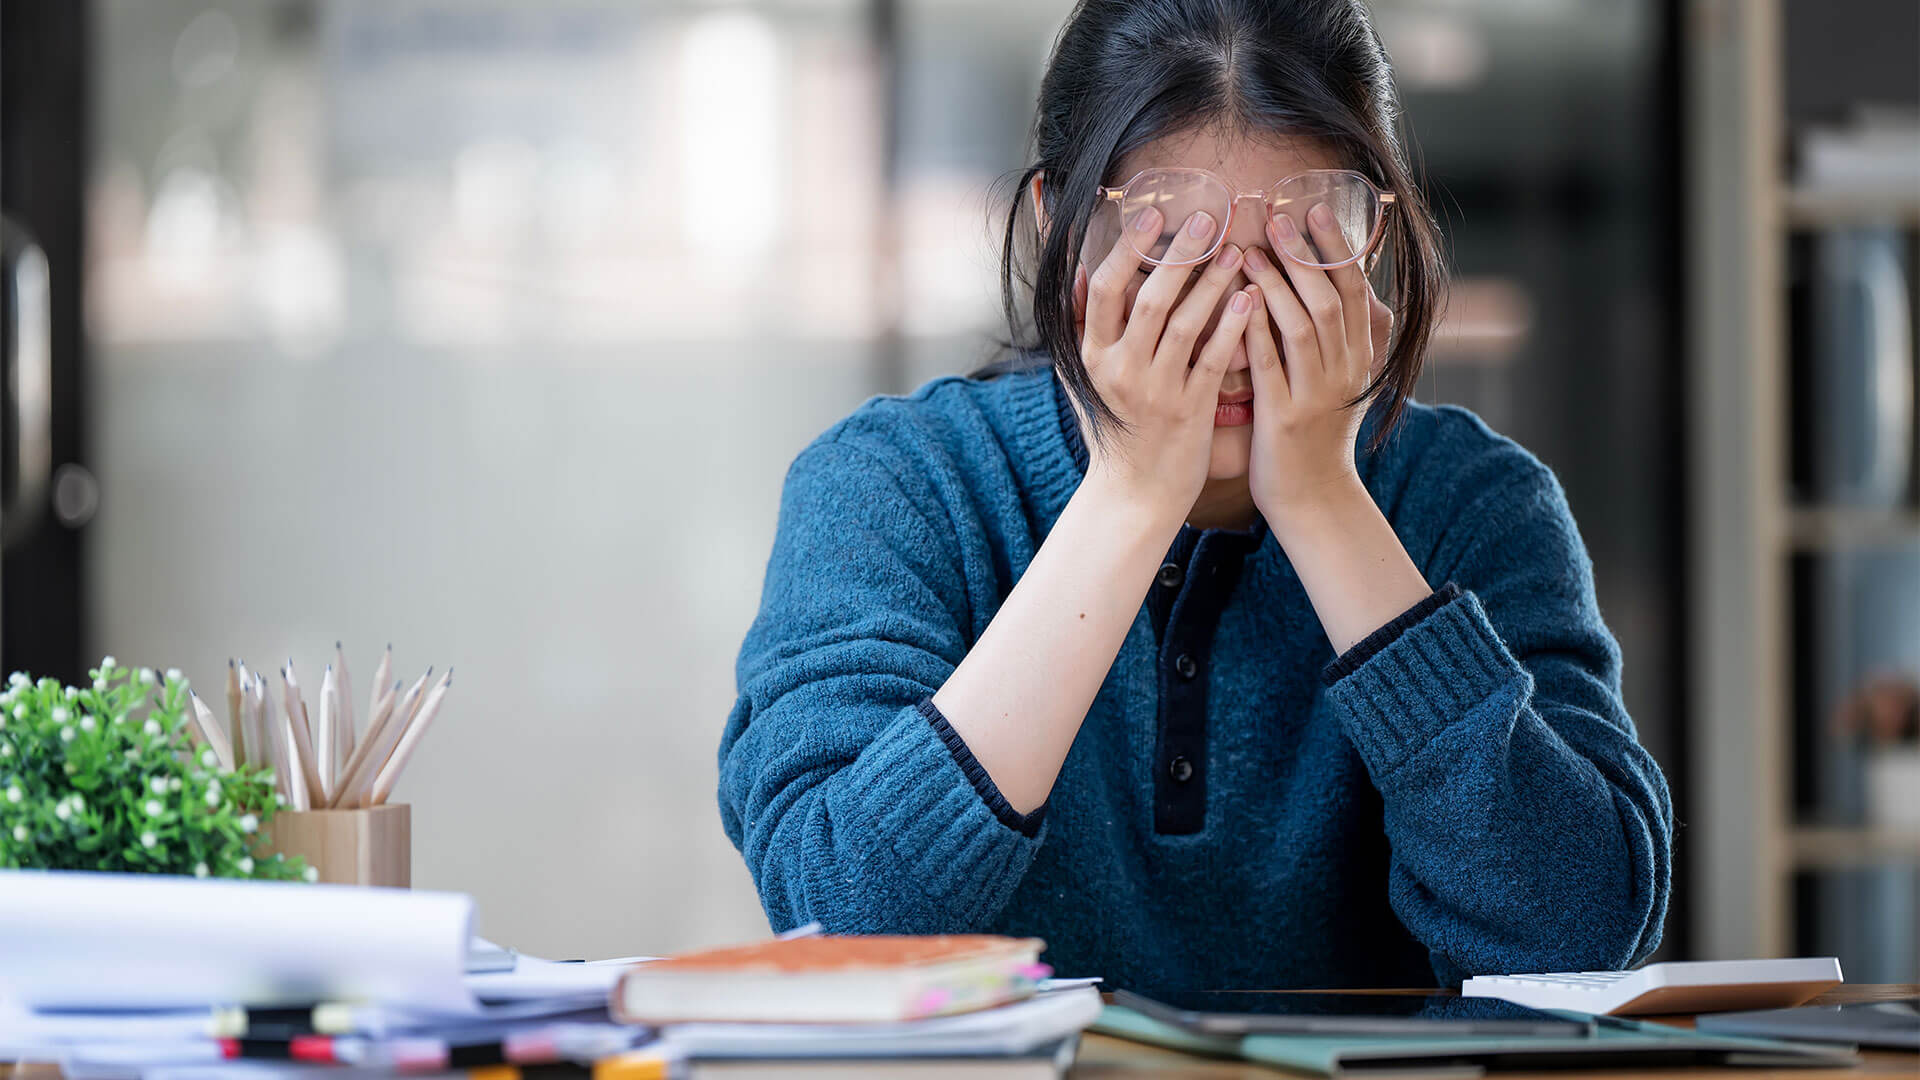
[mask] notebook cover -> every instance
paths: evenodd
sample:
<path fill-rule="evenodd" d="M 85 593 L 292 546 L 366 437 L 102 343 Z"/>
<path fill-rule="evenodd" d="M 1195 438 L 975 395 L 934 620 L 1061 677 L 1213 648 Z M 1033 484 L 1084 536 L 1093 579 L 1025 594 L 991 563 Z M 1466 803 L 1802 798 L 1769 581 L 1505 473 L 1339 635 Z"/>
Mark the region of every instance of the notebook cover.
<path fill-rule="evenodd" d="M 642 977 L 660 973 L 814 974 L 896 970 L 1005 956 L 1010 961 L 1045 948 L 1039 939 L 984 935 L 909 936 L 899 935 L 818 935 L 787 940 L 773 940 L 683 954 L 655 961 L 634 970 L 633 975 Z"/>
<path fill-rule="evenodd" d="M 1506 1061 L 1513 1067 L 1540 1068 L 1582 1063 L 1627 1065 L 1692 1054 L 1707 1060 L 1682 1063 L 1845 1067 L 1859 1062 L 1857 1054 L 1772 1040 L 1709 1036 L 1665 1025 L 1608 1019 L 1588 1038 L 1514 1037 L 1482 1037 L 1259 1035 L 1240 1037 L 1197 1035 L 1119 1006 L 1108 1005 L 1092 1027 L 1094 1031 L 1205 1056 L 1232 1057 L 1326 1075 L 1361 1074 L 1375 1070 L 1402 1070 L 1412 1067 L 1448 1067 L 1460 1057 L 1490 1058 L 1496 1070 Z M 1544 1009 L 1571 1018 L 1584 1018 L 1583 1014 Z"/>

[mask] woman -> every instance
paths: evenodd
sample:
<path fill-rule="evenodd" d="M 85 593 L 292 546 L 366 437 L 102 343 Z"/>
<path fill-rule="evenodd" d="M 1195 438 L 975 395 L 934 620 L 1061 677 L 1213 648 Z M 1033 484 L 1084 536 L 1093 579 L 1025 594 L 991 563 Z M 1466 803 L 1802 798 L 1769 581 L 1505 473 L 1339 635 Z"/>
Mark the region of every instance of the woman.
<path fill-rule="evenodd" d="M 817 919 L 831 932 L 997 931 L 1045 937 L 1055 968 L 1124 985 L 1210 987 L 1452 984 L 1473 973 L 1613 969 L 1641 962 L 1659 943 L 1670 875 L 1671 801 L 1620 700 L 1620 652 L 1597 612 L 1589 560 L 1556 480 L 1543 464 L 1465 411 L 1408 402 L 1435 315 L 1441 272 L 1433 226 L 1392 125 L 1398 110 L 1384 53 L 1360 0 L 1088 0 L 1062 30 L 1041 87 L 1033 162 L 1007 224 L 1002 288 L 1015 315 L 1014 277 L 1030 280 L 1036 345 L 993 374 L 936 380 L 908 397 L 869 400 L 792 463 L 759 613 L 738 657 L 739 696 L 719 749 L 721 814 L 777 929 Z M 1375 296 L 1366 273 L 1384 261 L 1392 306 Z"/>

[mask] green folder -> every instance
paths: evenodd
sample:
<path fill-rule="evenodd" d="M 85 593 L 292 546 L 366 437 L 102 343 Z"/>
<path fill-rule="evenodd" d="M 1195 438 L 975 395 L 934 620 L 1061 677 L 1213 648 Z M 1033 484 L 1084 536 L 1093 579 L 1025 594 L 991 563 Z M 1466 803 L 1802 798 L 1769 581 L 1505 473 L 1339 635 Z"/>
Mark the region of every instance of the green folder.
<path fill-rule="evenodd" d="M 1575 1038 L 1536 1036 L 1383 1036 L 1266 1034 L 1231 1036 L 1194 1033 L 1120 1006 L 1106 1005 L 1091 1031 L 1209 1057 L 1230 1058 L 1330 1076 L 1363 1076 L 1388 1073 L 1474 1077 L 1491 1070 L 1583 1067 L 1768 1066 L 1848 1067 L 1860 1061 L 1852 1050 L 1763 1039 L 1712 1035 L 1650 1022 L 1596 1016 L 1593 1035 Z M 1543 1009 L 1569 1019 L 1586 1020 L 1585 1014 Z"/>

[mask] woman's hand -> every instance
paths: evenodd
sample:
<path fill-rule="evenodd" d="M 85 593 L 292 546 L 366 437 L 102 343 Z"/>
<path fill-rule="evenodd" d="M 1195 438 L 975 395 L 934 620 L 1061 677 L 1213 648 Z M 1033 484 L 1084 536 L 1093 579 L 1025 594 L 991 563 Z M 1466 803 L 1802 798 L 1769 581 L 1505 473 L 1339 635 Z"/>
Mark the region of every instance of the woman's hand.
<path fill-rule="evenodd" d="M 1241 264 L 1241 252 L 1233 244 L 1223 244 L 1184 298 L 1180 296 L 1193 267 L 1160 265 L 1147 275 L 1128 309 L 1128 295 L 1142 260 L 1123 234 L 1089 278 L 1084 265 L 1075 270 L 1074 296 L 1084 365 L 1098 393 L 1129 430 L 1111 432 L 1106 448 L 1089 439 L 1089 482 L 1113 486 L 1127 499 L 1150 507 L 1158 514 L 1187 515 L 1207 478 L 1219 387 L 1250 318 L 1255 297 L 1237 293 L 1228 303 L 1210 339 L 1194 358 L 1195 343 Z M 1218 223 L 1202 211 L 1187 220 L 1169 248 L 1170 258 L 1189 258 L 1208 248 Z M 1162 228 L 1161 213 L 1149 207 L 1128 224 L 1138 235 L 1153 236 Z"/>
<path fill-rule="evenodd" d="M 1256 248 L 1247 251 L 1245 272 L 1270 317 L 1251 319 L 1246 338 L 1255 398 L 1249 481 L 1254 501 L 1271 525 L 1315 502 L 1346 495 L 1359 487 L 1354 446 L 1367 403 L 1355 401 L 1367 386 L 1391 328 L 1391 311 L 1374 296 L 1358 261 L 1329 271 L 1286 259 L 1284 273 Z M 1312 252 L 1289 217 L 1277 214 L 1266 226 L 1275 252 L 1311 259 Z M 1349 251 L 1328 209 L 1321 204 L 1306 215 L 1319 251 Z"/>

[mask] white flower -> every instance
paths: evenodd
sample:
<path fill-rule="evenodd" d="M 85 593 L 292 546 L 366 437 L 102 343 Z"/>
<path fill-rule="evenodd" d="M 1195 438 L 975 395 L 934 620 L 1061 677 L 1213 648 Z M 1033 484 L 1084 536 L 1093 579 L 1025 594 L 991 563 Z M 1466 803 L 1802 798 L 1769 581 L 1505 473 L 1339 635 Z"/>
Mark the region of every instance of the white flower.
<path fill-rule="evenodd" d="M 251 857 L 243 856 L 236 865 L 238 870 L 243 874 L 250 874 L 254 868 L 254 862 Z"/>
<path fill-rule="evenodd" d="M 71 817 L 72 811 L 68 803 L 64 800 L 56 804 L 54 811 L 56 818 L 62 821 L 66 821 Z"/>
<path fill-rule="evenodd" d="M 77 698 L 78 694 L 77 688 L 70 686 L 66 688 L 64 693 L 67 700 L 73 700 Z"/>
<path fill-rule="evenodd" d="M 304 869 L 302 877 L 305 881 L 310 883 L 317 882 L 319 878 L 319 873 L 317 867 L 309 866 Z"/>
<path fill-rule="evenodd" d="M 180 681 L 183 677 L 181 670 L 177 668 L 167 668 L 164 674 L 167 681 Z"/>
<path fill-rule="evenodd" d="M 77 766 L 71 761 L 64 763 L 63 770 L 66 775 L 74 775 L 77 771 Z"/>
<path fill-rule="evenodd" d="M 202 751 L 200 758 L 203 765 L 208 768 L 215 768 L 218 764 L 218 757 L 211 748 L 207 748 Z"/>
<path fill-rule="evenodd" d="M 101 669 L 104 670 L 110 669 L 116 665 L 116 661 L 113 656 L 109 655 L 102 658 L 101 665 Z"/>
<path fill-rule="evenodd" d="M 156 719 L 148 719 L 144 725 L 143 729 L 147 735 L 156 737 L 161 734 L 161 726 Z"/>
<path fill-rule="evenodd" d="M 149 786 L 153 794 L 159 795 L 165 793 L 167 788 L 167 782 L 165 777 L 155 776 L 149 779 Z"/>
<path fill-rule="evenodd" d="M 106 680 L 97 678 L 92 683 L 94 691 L 105 691 L 107 688 Z"/>
<path fill-rule="evenodd" d="M 285 795 L 278 792 L 274 795 L 276 806 L 283 807 L 287 805 L 287 800 Z"/>
<path fill-rule="evenodd" d="M 27 712 L 27 708 L 25 704 L 18 704 L 12 709 L 12 714 L 15 719 L 25 719 Z"/>
<path fill-rule="evenodd" d="M 29 836 L 28 831 L 24 825 L 16 825 L 13 831 L 14 839 L 18 842 L 26 842 Z"/>
<path fill-rule="evenodd" d="M 208 877 L 210 872 L 208 867 L 203 861 L 195 864 L 194 872 L 195 878 L 204 878 Z"/>
<path fill-rule="evenodd" d="M 182 789 L 183 783 L 178 776 L 169 778 L 168 783 L 168 790 L 172 792 L 178 792 Z"/>
<path fill-rule="evenodd" d="M 220 805 L 221 799 L 220 793 L 217 787 L 208 789 L 204 797 L 206 804 L 211 808 L 216 808 Z"/>
<path fill-rule="evenodd" d="M 164 810 L 163 804 L 157 800 L 150 799 L 144 805 L 144 810 L 148 816 L 159 816 Z"/>
<path fill-rule="evenodd" d="M 13 804 L 17 804 L 21 802 L 23 798 L 23 793 L 17 785 L 10 785 L 5 793 L 8 801 Z"/>
<path fill-rule="evenodd" d="M 94 731 L 97 725 L 94 717 L 90 714 L 81 718 L 80 723 L 81 730 L 88 732 Z"/>
<path fill-rule="evenodd" d="M 137 749 L 130 748 L 125 751 L 125 758 L 130 761 L 137 760 L 139 755 Z"/>
<path fill-rule="evenodd" d="M 258 820 L 255 814 L 243 814 L 238 823 L 243 832 L 252 833 L 256 831 L 258 827 Z"/>
<path fill-rule="evenodd" d="M 76 813 L 84 809 L 84 803 L 81 794 L 76 793 L 69 796 L 68 800 Z"/>
<path fill-rule="evenodd" d="M 9 685 L 18 687 L 27 685 L 30 681 L 27 675 L 21 671 L 13 671 L 9 677 Z"/>
<path fill-rule="evenodd" d="M 150 831 L 146 831 L 141 834 L 140 841 L 143 847 L 150 849 L 154 848 L 158 842 L 157 835 Z"/>
<path fill-rule="evenodd" d="M 58 681 L 50 677 L 44 677 L 37 683 L 39 689 L 46 690 L 56 690 L 60 687 Z"/>
<path fill-rule="evenodd" d="M 70 743 L 75 737 L 75 732 L 71 725 L 60 729 L 60 737 L 61 741 Z"/>
<path fill-rule="evenodd" d="M 69 719 L 70 713 L 64 706 L 56 706 L 51 712 L 51 718 L 54 723 L 59 724 L 64 723 Z"/>
<path fill-rule="evenodd" d="M 13 755 L 13 746 L 9 743 L 0 743 L 0 757 L 8 757 Z"/>
<path fill-rule="evenodd" d="M 138 670 L 136 678 L 143 685 L 150 686 L 154 684 L 156 676 L 152 668 L 143 667 Z"/>
<path fill-rule="evenodd" d="M 208 785 L 209 791 L 213 794 L 218 795 L 222 789 L 221 781 L 216 777 L 209 780 Z"/>

